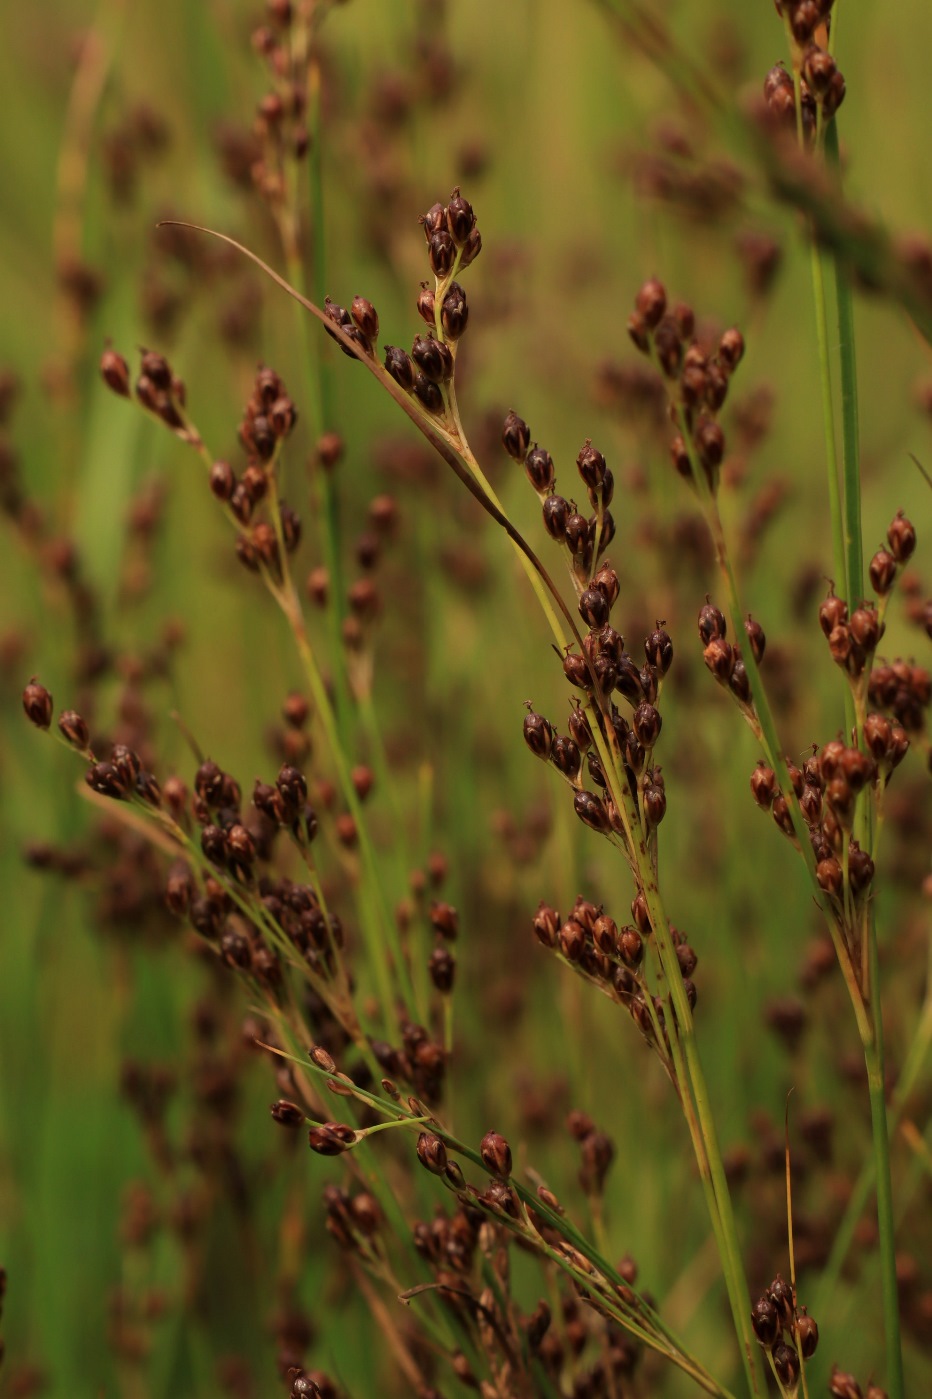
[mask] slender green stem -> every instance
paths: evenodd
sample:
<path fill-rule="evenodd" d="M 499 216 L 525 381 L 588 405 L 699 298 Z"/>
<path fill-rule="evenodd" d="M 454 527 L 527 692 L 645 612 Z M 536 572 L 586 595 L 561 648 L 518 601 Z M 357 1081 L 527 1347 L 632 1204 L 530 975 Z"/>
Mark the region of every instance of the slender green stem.
<path fill-rule="evenodd" d="M 864 583 L 861 508 L 858 399 L 853 297 L 849 278 L 840 260 L 833 254 L 838 331 L 838 344 L 841 396 L 844 538 L 849 606 L 856 607 L 863 594 Z M 831 164 L 838 168 L 838 137 L 836 121 L 828 123 L 825 135 L 826 154 Z"/>
<path fill-rule="evenodd" d="M 905 1399 L 896 1262 L 895 1226 L 885 1085 L 884 1050 L 876 930 L 872 916 L 867 930 L 870 946 L 870 963 L 874 1036 L 871 1042 L 864 1045 L 871 1109 L 873 1143 L 877 1184 L 877 1209 L 882 1298 L 888 1369 L 887 1386 L 889 1399 Z"/>

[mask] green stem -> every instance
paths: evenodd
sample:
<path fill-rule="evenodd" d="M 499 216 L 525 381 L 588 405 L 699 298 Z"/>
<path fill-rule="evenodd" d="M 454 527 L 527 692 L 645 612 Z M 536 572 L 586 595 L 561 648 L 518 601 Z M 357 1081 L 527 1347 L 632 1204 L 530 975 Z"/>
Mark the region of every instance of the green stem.
<path fill-rule="evenodd" d="M 856 607 L 862 596 L 864 587 L 859 446 L 859 423 L 853 298 L 849 279 L 839 259 L 832 253 L 835 281 L 841 397 L 843 470 L 844 547 L 847 569 L 848 602 L 850 607 Z M 837 168 L 839 158 L 837 124 L 833 119 L 826 128 L 825 147 L 829 162 Z"/>
<path fill-rule="evenodd" d="M 867 932 L 870 942 L 870 962 L 874 1035 L 872 1041 L 865 1044 L 865 1059 L 868 1077 L 877 1186 L 877 1209 L 882 1299 L 888 1368 L 887 1385 L 889 1399 L 905 1399 L 896 1263 L 895 1227 L 885 1086 L 883 1030 L 879 987 L 876 930 L 871 916 Z"/>

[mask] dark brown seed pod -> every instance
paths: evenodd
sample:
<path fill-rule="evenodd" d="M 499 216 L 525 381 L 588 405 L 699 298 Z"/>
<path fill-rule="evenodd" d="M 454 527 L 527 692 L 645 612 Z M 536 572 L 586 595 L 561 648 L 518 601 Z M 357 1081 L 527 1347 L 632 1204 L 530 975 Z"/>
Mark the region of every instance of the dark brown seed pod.
<path fill-rule="evenodd" d="M 586 752 L 593 742 L 591 729 L 588 718 L 584 710 L 577 704 L 571 709 L 568 723 L 571 736 L 581 752 Z"/>
<path fill-rule="evenodd" d="M 512 1168 L 512 1154 L 508 1143 L 504 1137 L 497 1132 L 489 1131 L 483 1138 L 480 1144 L 480 1155 L 485 1169 L 491 1174 L 506 1180 L 510 1175 Z"/>
<path fill-rule="evenodd" d="M 457 341 L 466 330 L 468 322 L 468 307 L 465 290 L 455 281 L 450 284 L 441 306 L 441 324 L 445 335 L 452 341 Z"/>
<path fill-rule="evenodd" d="M 650 750 L 656 743 L 662 729 L 662 717 L 658 710 L 651 704 L 644 702 L 637 706 L 633 714 L 632 724 L 638 740 L 645 749 Z"/>
<path fill-rule="evenodd" d="M 672 663 L 673 655 L 673 647 L 672 640 L 666 630 L 659 626 L 645 639 L 644 647 L 646 660 L 652 665 L 661 676 L 666 675 Z"/>
<path fill-rule="evenodd" d="M 666 291 L 662 283 L 656 278 L 651 278 L 644 282 L 638 291 L 635 302 L 636 312 L 648 329 L 654 329 L 660 322 L 665 314 L 667 303 Z"/>
<path fill-rule="evenodd" d="M 580 558 L 585 553 L 588 542 L 589 530 L 588 520 L 578 511 L 571 514 L 567 520 L 564 539 L 573 557 Z"/>
<path fill-rule="evenodd" d="M 797 1334 L 801 1353 L 804 1359 L 810 1359 L 815 1353 L 818 1346 L 819 1336 L 819 1330 L 816 1321 L 804 1311 L 797 1318 Z"/>
<path fill-rule="evenodd" d="M 880 597 L 887 596 L 892 590 L 897 574 L 897 563 L 894 555 L 885 549 L 880 549 L 873 556 L 869 565 L 869 577 L 873 591 Z"/>
<path fill-rule="evenodd" d="M 421 216 L 419 220 L 424 228 L 425 236 L 428 242 L 434 233 L 446 228 L 446 207 L 437 201 L 425 214 Z"/>
<path fill-rule="evenodd" d="M 658 785 L 651 783 L 644 787 L 641 796 L 641 806 L 648 829 L 654 829 L 661 823 L 666 812 L 666 798 L 664 789 Z"/>
<path fill-rule="evenodd" d="M 429 379 L 422 371 L 418 370 L 415 375 L 414 384 L 414 393 L 425 409 L 432 414 L 438 416 L 442 414 L 444 409 L 444 402 L 442 392 L 438 384 Z"/>
<path fill-rule="evenodd" d="M 568 681 L 578 688 L 587 690 L 592 688 L 592 678 L 586 658 L 578 653 L 569 652 L 563 659 L 563 672 Z"/>
<path fill-rule="evenodd" d="M 524 463 L 525 471 L 532 486 L 539 495 L 546 495 L 552 490 L 554 482 L 554 465 L 553 460 L 549 452 L 535 445 L 528 453 Z M 547 497 L 555 499 L 558 497 Z"/>
<path fill-rule="evenodd" d="M 559 947 L 562 954 L 568 961 L 574 964 L 580 962 L 586 949 L 587 938 L 585 930 L 580 922 L 575 918 L 570 918 L 560 928 L 558 938 Z"/>
<path fill-rule="evenodd" d="M 604 802 L 594 793 L 584 790 L 576 791 L 574 799 L 574 809 L 579 819 L 586 825 L 597 832 L 605 834 L 612 828 Z"/>
<path fill-rule="evenodd" d="M 755 801 L 762 809 L 766 810 L 770 808 L 777 790 L 775 772 L 760 759 L 751 776 L 750 783 L 753 797 Z"/>
<path fill-rule="evenodd" d="M 596 587 L 591 587 L 584 590 L 579 598 L 578 609 L 581 616 L 589 628 L 597 630 L 604 626 L 608 621 L 610 610 L 610 603 L 604 592 Z"/>
<path fill-rule="evenodd" d="M 101 375 L 108 387 L 115 393 L 124 397 L 130 397 L 130 382 L 128 365 L 125 359 L 111 348 L 107 348 L 102 354 L 99 367 Z"/>
<path fill-rule="evenodd" d="M 430 903 L 429 915 L 432 928 L 438 935 L 449 941 L 453 941 L 457 939 L 459 928 L 459 916 L 457 910 L 450 904 L 439 900 L 435 900 Z"/>
<path fill-rule="evenodd" d="M 431 337 L 418 335 L 415 339 L 412 348 L 411 357 L 424 375 L 434 384 L 440 384 L 449 381 L 453 373 L 453 358 L 449 347 L 443 342 Z"/>
<path fill-rule="evenodd" d="M 523 463 L 528 452 L 530 443 L 530 431 L 527 424 L 511 409 L 505 419 L 502 430 L 502 441 L 506 451 L 515 460 Z"/>
<path fill-rule="evenodd" d="M 560 924 L 560 918 L 557 911 L 541 902 L 534 918 L 533 924 L 535 935 L 544 946 L 552 948 L 556 945 Z"/>
<path fill-rule="evenodd" d="M 847 1372 L 842 1371 L 835 1365 L 832 1370 L 829 1383 L 829 1393 L 833 1399 L 863 1399 L 862 1390 L 854 1376 Z"/>
<path fill-rule="evenodd" d="M 476 219 L 472 205 L 461 194 L 458 187 L 454 190 L 446 209 L 446 226 L 455 243 L 459 246 L 465 245 L 469 239 L 475 227 Z"/>
<path fill-rule="evenodd" d="M 356 326 L 367 340 L 374 343 L 378 339 L 379 329 L 379 318 L 375 308 L 371 302 L 362 296 L 356 295 L 351 304 L 350 313 Z"/>
<path fill-rule="evenodd" d="M 620 580 L 616 571 L 609 561 L 604 561 L 591 579 L 590 587 L 597 589 L 604 595 L 610 608 L 614 605 L 620 593 Z"/>
<path fill-rule="evenodd" d="M 333 1156 L 341 1154 L 355 1145 L 358 1139 L 358 1133 L 351 1127 L 346 1124 L 336 1123 L 327 1123 L 310 1128 L 308 1135 L 309 1147 L 318 1154 L 325 1156 Z"/>
<path fill-rule="evenodd" d="M 91 789 L 99 794 L 116 799 L 124 799 L 128 793 L 128 787 L 117 767 L 111 762 L 95 762 L 85 772 L 85 782 Z"/>
<path fill-rule="evenodd" d="M 847 603 L 832 592 L 829 595 L 821 605 L 819 611 L 819 620 L 822 631 L 826 637 L 830 638 L 834 630 L 847 622 L 848 616 Z"/>
<path fill-rule="evenodd" d="M 551 538 L 560 543 L 565 542 L 566 526 L 572 512 L 569 503 L 561 495 L 551 494 L 544 500 L 542 512 L 544 527 Z"/>
<path fill-rule="evenodd" d="M 435 326 L 435 294 L 427 282 L 422 282 L 416 305 L 419 315 L 430 326 Z"/>
<path fill-rule="evenodd" d="M 724 332 L 719 343 L 717 354 L 718 360 L 727 373 L 733 372 L 744 355 L 745 346 L 744 337 L 737 328 L 730 328 Z"/>
<path fill-rule="evenodd" d="M 848 625 L 850 634 L 854 640 L 868 655 L 874 651 L 883 633 L 884 627 L 880 622 L 876 607 L 862 606 L 852 611 Z"/>
<path fill-rule="evenodd" d="M 602 453 L 592 446 L 591 440 L 587 440 L 576 458 L 577 469 L 582 480 L 590 489 L 597 489 L 602 483 L 607 469 L 605 459 Z"/>
<path fill-rule="evenodd" d="M 443 229 L 431 235 L 428 246 L 428 257 L 431 268 L 437 278 L 443 280 L 452 270 L 456 255 L 456 246 L 450 234 Z"/>
<path fill-rule="evenodd" d="M 553 740 L 550 753 L 550 760 L 558 771 L 570 780 L 574 782 L 581 769 L 581 755 L 579 747 L 571 737 L 561 735 L 557 735 Z"/>
<path fill-rule="evenodd" d="M 698 626 L 699 634 L 704 646 L 708 646 L 714 639 L 724 639 L 727 633 L 727 627 L 726 620 L 722 612 L 711 602 L 707 601 L 700 611 L 698 618 Z"/>
<path fill-rule="evenodd" d="M 887 532 L 887 541 L 891 551 L 898 564 L 904 564 L 913 554 L 916 544 L 916 532 L 914 526 L 900 511 L 892 522 Z"/>
<path fill-rule="evenodd" d="M 282 1099 L 272 1104 L 270 1110 L 273 1120 L 283 1126 L 292 1128 L 302 1125 L 305 1120 L 304 1112 L 298 1105 L 288 1100 Z"/>
<path fill-rule="evenodd" d="M 230 502 L 237 484 L 235 474 L 229 462 L 218 460 L 212 464 L 209 481 L 210 489 L 215 498 L 223 502 Z"/>
<path fill-rule="evenodd" d="M 774 1370 L 781 1385 L 786 1389 L 795 1390 L 798 1383 L 800 1371 L 800 1360 L 795 1347 L 779 1339 L 772 1349 L 771 1354 Z"/>
<path fill-rule="evenodd" d="M 427 1170 L 436 1175 L 442 1175 L 446 1169 L 448 1158 L 445 1145 L 441 1138 L 430 1132 L 423 1132 L 418 1136 L 417 1147 L 417 1155 L 420 1162 Z"/>
<path fill-rule="evenodd" d="M 33 677 L 24 688 L 22 695 L 23 709 L 31 723 L 42 730 L 48 730 L 51 724 L 53 713 L 53 701 L 51 693 Z"/>
<path fill-rule="evenodd" d="M 549 722 L 542 716 L 530 711 L 525 718 L 523 728 L 524 739 L 531 751 L 537 756 L 545 760 L 549 759 L 553 740 L 553 730 Z"/>
<path fill-rule="evenodd" d="M 411 359 L 405 350 L 397 346 L 387 345 L 385 349 L 384 367 L 401 388 L 408 392 L 413 391 L 415 380 L 415 368 Z"/>
<path fill-rule="evenodd" d="M 766 646 L 766 638 L 762 626 L 749 615 L 745 620 L 744 627 L 752 653 L 756 661 L 759 665 L 763 658 Z"/>
<path fill-rule="evenodd" d="M 454 985 L 456 968 L 456 960 L 454 955 L 448 948 L 440 946 L 434 949 L 428 960 L 428 972 L 432 983 L 437 991 L 446 996 L 451 993 Z"/>

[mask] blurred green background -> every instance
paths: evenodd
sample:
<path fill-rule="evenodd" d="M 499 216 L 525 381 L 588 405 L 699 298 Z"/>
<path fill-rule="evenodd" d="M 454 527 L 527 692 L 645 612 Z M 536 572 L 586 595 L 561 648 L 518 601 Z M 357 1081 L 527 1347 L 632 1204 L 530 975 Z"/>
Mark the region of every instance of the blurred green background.
<path fill-rule="evenodd" d="M 294 307 L 245 261 L 180 259 L 156 220 L 170 215 L 227 230 L 282 266 L 268 213 L 220 167 L 250 128 L 266 79 L 249 39 L 263 12 L 240 0 L 49 3 L 7 8 L 0 64 L 8 120 L 0 124 L 0 365 L 19 376 L 22 394 L 4 430 L 26 494 L 49 522 L 44 543 L 10 520 L 1 555 L 0 865 L 6 898 L 0 948 L 0 1256 L 9 1275 L 0 1394 L 157 1396 L 277 1392 L 270 1324 L 290 1217 L 307 1231 L 298 1292 L 314 1321 L 313 1359 L 356 1396 L 395 1393 L 379 1348 L 358 1344 L 369 1323 L 319 1222 L 325 1162 L 279 1149 L 265 1107 L 276 1094 L 264 1063 L 245 1068 L 237 1125 L 252 1205 L 247 1221 L 221 1206 L 202 1260 L 213 1305 L 185 1311 L 185 1247 L 168 1227 L 145 1249 L 126 1244 L 126 1188 L 148 1180 L 167 1216 L 173 1206 L 119 1085 L 125 1058 L 173 1068 L 172 1131 L 187 1130 L 193 1010 L 213 978 L 182 937 L 101 927 L 95 874 L 69 882 L 24 865 L 26 843 L 91 840 L 78 763 L 23 724 L 19 691 L 37 673 L 63 708 L 74 701 L 75 631 L 66 590 L 49 565 L 49 540 L 71 537 L 98 598 L 101 632 L 122 657 L 146 654 L 175 617 L 186 633 L 170 679 L 148 687 L 163 775 L 192 766 L 172 710 L 245 788 L 276 770 L 266 733 L 300 675 L 284 623 L 239 568 L 195 454 L 101 386 L 96 362 L 107 338 L 132 362 L 140 344 L 168 352 L 210 450 L 234 458 L 236 424 L 258 360 L 281 372 L 303 418 L 286 454 L 287 495 L 305 520 L 299 576 L 321 561 L 318 494 L 304 467 L 320 429 L 339 429 L 347 448 L 336 475 L 348 577 L 370 497 L 389 490 L 399 502 L 400 532 L 385 561 L 375 697 L 413 858 L 441 849 L 461 921 L 454 1093 L 458 1131 L 473 1141 L 494 1124 L 561 1195 L 575 1192 L 572 1144 L 540 1123 L 583 1107 L 619 1145 L 606 1203 L 610 1250 L 636 1256 L 642 1277 L 711 1368 L 727 1376 L 733 1357 L 682 1122 L 628 1019 L 545 956 L 529 929 L 539 899 L 567 910 L 579 891 L 627 918 L 628 876 L 575 820 L 562 786 L 527 753 L 520 736 L 524 700 L 564 724 L 565 691 L 544 624 L 503 540 L 365 375 L 312 330 L 310 357 L 332 384 L 331 421 L 316 422 Z M 794 215 L 772 205 L 745 143 L 684 102 L 661 72 L 584 0 L 387 4 L 352 0 L 326 16 L 320 157 L 325 201 L 307 220 L 323 243 L 327 292 L 344 304 L 360 291 L 378 305 L 384 341 L 403 344 L 420 328 L 413 302 L 427 269 L 417 215 L 459 183 L 477 210 L 484 252 L 465 277 L 472 314 L 457 373 L 464 418 L 476 451 L 519 526 L 545 554 L 535 497 L 497 442 L 502 417 L 513 406 L 552 453 L 568 494 L 577 449 L 590 436 L 615 470 L 620 629 L 631 640 L 665 617 L 677 648 L 661 746 L 670 808 L 661 837 L 669 912 L 699 952 L 700 1032 L 723 1142 L 747 1144 L 754 1164 L 743 1197 L 752 1289 L 787 1267 L 781 1177 L 764 1167 L 791 1086 L 800 1111 L 828 1104 L 837 1118 L 834 1165 L 800 1178 L 800 1212 L 829 1216 L 870 1147 L 866 1092 L 838 1069 L 858 1044 L 837 985 L 805 1001 L 808 1028 L 791 1056 L 767 1027 L 766 1005 L 798 994 L 799 964 L 817 923 L 797 860 L 747 794 L 755 746 L 702 668 L 693 619 L 715 578 L 685 490 L 667 464 L 663 432 L 624 373 L 639 364 L 624 327 L 637 286 L 655 273 L 704 320 L 742 326 L 748 343 L 730 435 L 737 448 L 724 512 L 745 549 L 743 592 L 789 679 L 779 715 L 792 757 L 841 727 L 842 693 L 814 619 L 831 566 L 808 258 Z M 898 231 L 932 228 L 932 187 L 925 177 L 932 11 L 918 0 L 876 8 L 841 0 L 837 55 L 848 85 L 839 123 L 849 196 Z M 930 461 L 929 416 L 919 405 L 929 353 L 895 307 L 857 301 L 866 551 L 873 552 L 897 508 L 906 508 L 927 548 L 932 509 L 909 453 Z M 924 929 L 914 905 L 930 826 L 919 761 L 895 779 L 916 799 L 892 825 L 880 916 L 907 951 L 888 963 L 891 1060 L 903 1062 L 925 988 Z M 784 52 L 782 29 L 770 4 L 660 5 L 677 40 L 740 105 Z M 874 1265 L 868 1237 L 824 1315 L 813 1392 L 835 1360 L 866 1378 L 882 1350 Z M 912 1394 L 932 1383 L 929 1181 L 900 1147 L 897 1172 L 918 1322 L 906 1335 Z M 114 1289 L 165 1300 L 141 1326 L 146 1353 L 132 1362 L 114 1346 Z M 743 252 L 750 234 L 775 240 L 783 257 L 769 293 L 754 291 Z M 144 548 L 126 526 L 131 504 L 156 479 L 165 495 L 161 523 Z M 922 660 L 923 637 L 893 607 L 885 649 Z M 142 110 L 162 133 L 143 154 L 120 147 Z M 114 722 L 120 667 L 101 684 L 101 727 Z M 384 858 L 391 902 L 408 892 L 398 855 Z M 83 315 L 73 314 L 83 265 L 99 279 Z M 392 806 L 376 792 L 372 821 L 387 838 Z M 683 1380 L 664 1373 L 657 1393 L 691 1393 Z M 150 586 L 128 586 L 142 551 Z M 72 258 L 70 295 L 62 291 L 62 248 Z M 430 1183 L 417 1182 L 425 1219 L 432 1210 Z M 748 426 L 753 410 L 768 423 L 758 442 Z M 230 1027 L 245 1008 L 229 990 Z"/>

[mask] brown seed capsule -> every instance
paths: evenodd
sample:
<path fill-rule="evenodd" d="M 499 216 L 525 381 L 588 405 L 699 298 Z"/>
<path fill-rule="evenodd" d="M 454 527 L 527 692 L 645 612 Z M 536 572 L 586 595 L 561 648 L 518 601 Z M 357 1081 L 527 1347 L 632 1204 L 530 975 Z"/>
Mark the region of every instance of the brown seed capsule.
<path fill-rule="evenodd" d="M 904 564 L 912 555 L 915 549 L 916 541 L 916 534 L 914 526 L 900 511 L 891 523 L 887 533 L 887 540 L 891 551 L 898 564 Z"/>
<path fill-rule="evenodd" d="M 553 738 L 552 726 L 544 717 L 530 711 L 524 721 L 523 730 L 525 742 L 535 755 L 545 760 L 549 759 Z"/>
<path fill-rule="evenodd" d="M 604 592 L 597 587 L 591 587 L 584 590 L 579 598 L 578 607 L 581 616 L 589 627 L 597 630 L 607 623 L 610 612 L 610 604 Z"/>
<path fill-rule="evenodd" d="M 666 812 L 666 798 L 664 789 L 657 784 L 651 783 L 644 787 L 641 797 L 642 810 L 648 829 L 654 829 L 660 824 Z"/>
<path fill-rule="evenodd" d="M 869 575 L 872 589 L 880 597 L 888 596 L 893 587 L 897 572 L 897 562 L 893 554 L 884 549 L 880 549 L 873 556 L 869 565 Z"/>
<path fill-rule="evenodd" d="M 635 311 L 628 317 L 627 326 L 628 334 L 635 346 L 643 354 L 649 353 L 650 343 L 647 324 L 644 318 L 639 312 Z"/>
<path fill-rule="evenodd" d="M 800 1361 L 795 1347 L 779 1339 L 772 1348 L 771 1356 L 775 1372 L 781 1385 L 787 1389 L 795 1390 L 799 1379 L 800 1369 Z"/>
<path fill-rule="evenodd" d="M 571 509 L 569 503 L 561 496 L 551 493 L 543 503 L 543 521 L 545 529 L 552 539 L 560 543 L 564 542 L 567 523 L 570 517 Z"/>
<path fill-rule="evenodd" d="M 535 915 L 533 925 L 535 933 L 539 940 L 544 946 L 552 948 L 556 945 L 560 923 L 559 914 L 553 909 L 541 902 Z"/>
<path fill-rule="evenodd" d="M 577 558 L 581 558 L 586 551 L 589 538 L 588 520 L 578 511 L 571 514 L 567 520 L 564 539 L 571 554 Z"/>
<path fill-rule="evenodd" d="M 833 1367 L 829 1382 L 829 1393 L 833 1399 L 863 1399 L 862 1390 L 855 1377 L 851 1374 L 840 1370 L 837 1365 Z"/>
<path fill-rule="evenodd" d="M 448 1163 L 447 1151 L 444 1143 L 441 1138 L 430 1132 L 423 1132 L 418 1136 L 417 1147 L 417 1153 L 420 1163 L 430 1172 L 437 1175 L 442 1175 Z"/>
<path fill-rule="evenodd" d="M 295 1127 L 302 1125 L 305 1120 L 304 1112 L 298 1105 L 288 1100 L 282 1099 L 272 1104 L 270 1109 L 273 1119 L 282 1126 Z"/>
<path fill-rule="evenodd" d="M 592 928 L 592 934 L 593 940 L 598 950 L 607 955 L 612 955 L 617 951 L 618 935 L 618 929 L 614 919 L 603 913 L 594 920 Z"/>
<path fill-rule="evenodd" d="M 376 342 L 379 332 L 379 317 L 372 303 L 362 296 L 356 295 L 352 301 L 350 311 L 353 321 L 362 334 L 371 342 Z"/>
<path fill-rule="evenodd" d="M 698 619 L 699 634 L 704 646 L 708 646 L 714 639 L 724 639 L 727 632 L 727 626 L 725 618 L 722 612 L 710 602 L 707 601 L 700 611 Z"/>
<path fill-rule="evenodd" d="M 659 279 L 653 278 L 642 284 L 637 294 L 635 305 L 638 314 L 649 329 L 653 329 L 659 324 L 665 313 L 667 301 L 665 289 Z"/>
<path fill-rule="evenodd" d="M 53 703 L 52 694 L 33 677 L 23 690 L 22 699 L 24 711 L 31 722 L 40 729 L 47 730 L 50 726 L 53 715 Z"/>
<path fill-rule="evenodd" d="M 409 392 L 413 390 L 415 382 L 415 368 L 409 355 L 400 347 L 389 345 L 385 347 L 385 355 L 384 366 L 386 370 L 402 389 Z"/>
<path fill-rule="evenodd" d="M 750 785 L 755 802 L 764 810 L 769 809 L 776 793 L 776 781 L 774 771 L 760 759 L 751 776 Z"/>
<path fill-rule="evenodd" d="M 512 1168 L 512 1157 L 510 1148 L 505 1138 L 496 1132 L 490 1131 L 484 1136 L 480 1145 L 480 1155 L 484 1166 L 490 1174 L 506 1179 L 510 1176 Z"/>
<path fill-rule="evenodd" d="M 448 941 L 455 941 L 458 935 L 459 919 L 457 910 L 451 904 L 435 900 L 430 903 L 429 915 L 432 928 L 439 935 Z"/>
<path fill-rule="evenodd" d="M 792 1327 L 795 1309 L 792 1289 L 779 1273 L 777 1274 L 768 1291 L 770 1299 L 776 1308 L 782 1325 L 788 1329 Z"/>
<path fill-rule="evenodd" d="M 549 452 L 535 445 L 528 453 L 524 463 L 525 471 L 532 486 L 541 495 L 546 495 L 552 490 L 554 482 L 554 465 L 553 460 Z M 558 497 L 548 497 L 554 500 Z"/>
<path fill-rule="evenodd" d="M 797 1331 L 801 1353 L 804 1359 L 810 1359 L 814 1354 L 818 1346 L 819 1334 L 817 1323 L 806 1313 L 802 1311 L 797 1320 Z"/>
<path fill-rule="evenodd" d="M 441 280 L 447 276 L 452 269 L 456 256 L 456 246 L 450 234 L 445 230 L 439 230 L 431 235 L 428 244 L 428 257 L 432 271 Z"/>
<path fill-rule="evenodd" d="M 573 782 L 581 770 L 581 753 L 579 747 L 571 737 L 560 735 L 556 735 L 553 740 L 550 752 L 550 760 L 558 771 Z"/>
<path fill-rule="evenodd" d="M 530 432 L 526 423 L 511 409 L 505 419 L 502 430 L 502 442 L 509 455 L 516 461 L 524 462 L 530 443 Z"/>
<path fill-rule="evenodd" d="M 449 347 L 443 342 L 432 337 L 417 335 L 412 346 L 411 357 L 428 380 L 437 385 L 447 382 L 453 375 L 453 358 Z"/>
<path fill-rule="evenodd" d="M 584 483 L 591 489 L 596 489 L 602 484 L 607 469 L 605 459 L 602 453 L 592 446 L 591 440 L 587 440 L 576 459 L 577 468 Z"/>
<path fill-rule="evenodd" d="M 744 622 L 744 628 L 749 641 L 750 647 L 755 659 L 759 665 L 762 661 L 766 645 L 766 638 L 762 626 L 749 615 Z"/>
<path fill-rule="evenodd" d="M 730 328 L 724 332 L 719 343 L 717 354 L 719 362 L 728 373 L 733 372 L 743 357 L 745 347 L 743 335 L 737 328 Z"/>
<path fill-rule="evenodd" d="M 431 980 L 437 991 L 444 995 L 451 994 L 454 985 L 456 966 L 456 960 L 452 952 L 445 947 L 438 947 L 433 950 L 428 961 L 428 972 Z"/>
<path fill-rule="evenodd" d="M 850 634 L 856 643 L 869 655 L 874 651 L 883 633 L 884 628 L 880 621 L 875 607 L 862 606 L 854 610 L 851 614 L 848 626 Z"/>
<path fill-rule="evenodd" d="M 642 960 L 644 949 L 643 938 L 636 928 L 628 926 L 620 932 L 618 949 L 619 954 L 630 968 L 636 968 Z"/>
<path fill-rule="evenodd" d="M 563 672 L 568 681 L 578 688 L 587 690 L 592 688 L 592 678 L 586 658 L 578 653 L 567 653 L 563 661 Z"/>
<path fill-rule="evenodd" d="M 560 927 L 558 941 L 561 953 L 568 961 L 574 964 L 580 962 L 586 949 L 587 938 L 585 929 L 577 918 L 570 918 Z"/>
<path fill-rule="evenodd" d="M 129 370 L 126 360 L 112 349 L 108 348 L 102 354 L 100 362 L 100 374 L 109 388 L 120 396 L 130 397 L 130 389 Z"/>
<path fill-rule="evenodd" d="M 607 833 L 611 829 L 611 825 L 606 807 L 601 799 L 594 793 L 584 790 L 576 791 L 574 799 L 574 809 L 579 819 L 587 826 L 599 833 Z"/>
<path fill-rule="evenodd" d="M 450 284 L 441 306 L 441 323 L 444 333 L 450 341 L 456 341 L 463 335 L 468 323 L 468 306 L 464 289 L 455 281 Z"/>
<path fill-rule="evenodd" d="M 662 717 L 658 710 L 650 703 L 644 702 L 635 709 L 632 721 L 633 727 L 639 741 L 644 748 L 649 750 L 655 745 L 660 734 L 662 725 Z"/>
<path fill-rule="evenodd" d="M 108 762 L 96 762 L 89 767 L 85 774 L 85 783 L 95 792 L 118 800 L 126 797 L 128 793 L 128 787 L 117 767 L 113 764 Z"/>
<path fill-rule="evenodd" d="M 310 1128 L 308 1135 L 309 1147 L 317 1153 L 326 1156 L 333 1156 L 341 1154 L 353 1146 L 358 1139 L 358 1134 L 354 1129 L 346 1124 L 336 1123 L 327 1123 Z"/>
<path fill-rule="evenodd" d="M 577 704 L 571 709 L 568 723 L 571 736 L 581 752 L 586 752 L 594 741 L 586 712 Z"/>
<path fill-rule="evenodd" d="M 848 610 L 846 602 L 831 592 L 821 605 L 819 611 L 819 622 L 825 636 L 830 638 L 834 630 L 847 622 Z"/>

